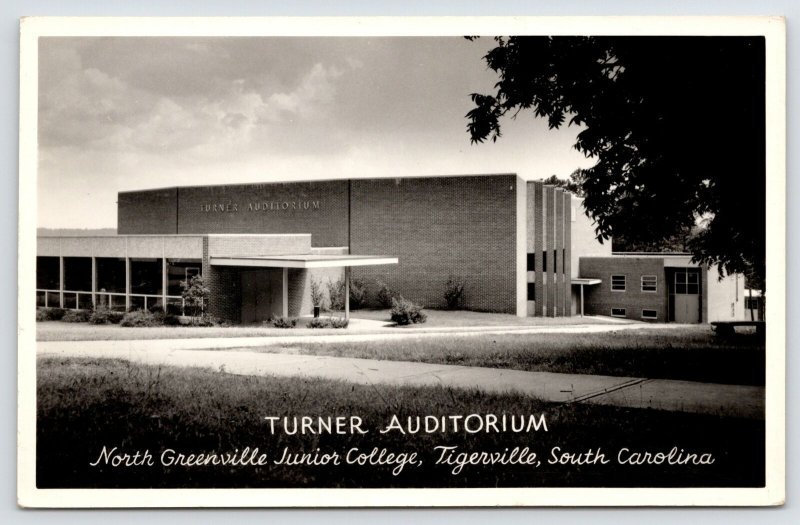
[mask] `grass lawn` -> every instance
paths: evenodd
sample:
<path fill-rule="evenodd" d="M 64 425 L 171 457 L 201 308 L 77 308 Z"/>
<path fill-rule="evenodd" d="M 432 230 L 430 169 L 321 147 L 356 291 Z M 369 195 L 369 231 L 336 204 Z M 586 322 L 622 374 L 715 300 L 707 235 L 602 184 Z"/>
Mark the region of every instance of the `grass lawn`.
<path fill-rule="evenodd" d="M 37 340 L 43 341 L 98 340 L 133 340 L 156 339 L 236 337 L 266 337 L 292 335 L 322 335 L 352 333 L 406 333 L 440 327 L 509 326 L 547 326 L 599 324 L 619 323 L 620 321 L 602 317 L 522 318 L 507 314 L 488 313 L 464 311 L 426 310 L 428 317 L 427 323 L 401 327 L 385 326 L 363 329 L 349 328 L 345 330 L 339 329 L 309 329 L 304 327 L 305 318 L 298 319 L 298 327 L 291 329 L 282 329 L 258 325 L 240 325 L 221 327 L 163 326 L 155 327 L 123 327 L 116 325 L 94 325 L 86 323 L 69 323 L 57 321 L 36 322 Z M 391 323 L 389 310 L 358 310 L 351 313 L 351 318 Z M 323 313 L 323 317 L 329 316 L 342 317 L 343 313 Z"/>
<path fill-rule="evenodd" d="M 586 316 L 584 317 L 576 316 L 552 318 L 540 317 L 519 317 L 512 314 L 480 312 L 461 310 L 443 310 L 426 308 L 424 311 L 427 316 L 426 322 L 419 325 L 410 325 L 402 328 L 412 330 L 416 328 L 431 327 L 461 327 L 484 326 L 543 326 L 601 324 L 617 323 L 622 324 L 629 324 L 635 321 L 605 317 Z M 367 309 L 350 312 L 353 317 L 380 321 L 391 322 L 391 314 L 389 309 Z"/>
<path fill-rule="evenodd" d="M 526 397 L 436 388 L 377 388 L 329 381 L 237 376 L 206 370 L 136 365 L 120 360 L 40 358 L 38 362 L 37 405 L 37 484 L 40 488 L 123 487 L 240 487 L 450 487 L 625 486 L 696 487 L 763 486 L 764 476 L 764 423 L 757 421 L 598 406 L 548 404 Z M 379 433 L 392 416 L 444 416 L 470 414 L 532 414 L 544 417 L 549 431 L 421 433 L 408 436 L 395 432 Z M 366 433 L 288 435 L 270 432 L 264 416 L 355 416 L 361 416 Z M 452 446 L 463 452 L 503 452 L 505 448 L 526 447 L 537 454 L 539 465 L 467 465 L 456 475 L 452 465 L 437 464 L 436 446 Z M 269 460 L 261 466 L 164 466 L 160 454 L 170 448 L 178 453 L 225 453 L 246 447 L 258 448 Z M 637 452 L 666 453 L 673 447 L 697 454 L 712 454 L 714 461 L 711 465 L 620 465 L 617 452 L 624 447 Z M 391 473 L 396 465 L 363 465 L 345 463 L 346 452 L 354 447 L 367 453 L 375 447 L 397 453 L 418 454 L 418 463 L 408 463 L 396 476 Z M 341 454 L 342 464 L 285 466 L 273 464 L 286 446 L 293 452 Z M 609 464 L 547 464 L 553 447 L 578 454 L 591 449 L 604 454 Z M 103 447 L 131 454 L 149 452 L 154 465 L 115 466 L 99 460 Z"/>
<path fill-rule="evenodd" d="M 285 352 L 332 356 L 421 362 L 534 371 L 672 379 L 731 384 L 765 385 L 765 352 L 763 344 L 754 334 L 743 334 L 729 340 L 719 340 L 705 324 L 672 330 L 655 329 L 625 330 L 602 333 L 517 334 L 460 336 L 454 333 L 445 337 L 342 343 L 308 343 L 245 349 L 249 351 Z"/>

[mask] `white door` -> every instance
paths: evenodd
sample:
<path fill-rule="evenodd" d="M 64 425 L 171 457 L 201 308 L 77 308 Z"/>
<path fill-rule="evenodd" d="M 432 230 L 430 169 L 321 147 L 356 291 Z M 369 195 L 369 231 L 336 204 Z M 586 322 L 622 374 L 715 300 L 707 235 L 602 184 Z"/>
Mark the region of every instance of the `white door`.
<path fill-rule="evenodd" d="M 700 323 L 700 292 L 699 273 L 679 270 L 674 273 L 674 320 L 678 323 Z"/>

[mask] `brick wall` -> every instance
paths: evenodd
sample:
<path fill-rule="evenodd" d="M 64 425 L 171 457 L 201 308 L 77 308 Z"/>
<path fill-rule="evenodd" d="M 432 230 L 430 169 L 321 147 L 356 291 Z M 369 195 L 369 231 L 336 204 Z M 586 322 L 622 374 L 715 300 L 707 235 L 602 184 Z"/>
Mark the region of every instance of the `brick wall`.
<path fill-rule="evenodd" d="M 464 306 L 468 309 L 516 313 L 516 217 L 515 206 L 517 178 L 513 175 L 452 177 L 352 180 L 350 254 L 398 256 L 399 265 L 353 268 L 352 277 L 364 279 L 369 287 L 369 294 L 374 302 L 376 280 L 382 280 L 409 299 L 429 307 L 444 307 L 444 290 L 449 276 L 460 277 L 466 281 Z"/>
<path fill-rule="evenodd" d="M 178 228 L 180 233 L 281 233 L 311 233 L 313 246 L 346 246 L 348 242 L 348 180 L 329 181 L 218 186 L 179 188 Z"/>
<path fill-rule="evenodd" d="M 585 287 L 584 305 L 586 314 L 610 316 L 612 308 L 626 308 L 626 318 L 642 320 L 642 309 L 657 310 L 657 322 L 666 322 L 668 315 L 668 294 L 665 280 L 664 261 L 661 257 L 582 257 L 580 261 L 580 276 L 584 278 L 595 278 L 603 280 L 599 285 Z M 642 275 L 657 275 L 657 292 L 642 292 L 641 287 L 641 279 Z M 626 275 L 626 291 L 620 292 L 611 290 L 611 275 Z"/>
<path fill-rule="evenodd" d="M 130 192 L 119 192 L 118 197 L 118 220 L 117 233 L 121 235 L 126 234 L 172 234 L 179 233 L 177 227 L 177 187 L 151 190 Z"/>

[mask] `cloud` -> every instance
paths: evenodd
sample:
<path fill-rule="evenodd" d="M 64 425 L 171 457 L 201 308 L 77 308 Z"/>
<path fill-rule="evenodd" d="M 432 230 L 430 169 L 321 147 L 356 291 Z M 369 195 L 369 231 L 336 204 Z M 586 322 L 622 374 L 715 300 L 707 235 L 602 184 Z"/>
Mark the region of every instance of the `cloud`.
<path fill-rule="evenodd" d="M 276 90 L 273 76 L 255 73 L 248 78 L 207 78 L 205 92 L 194 86 L 183 95 L 170 88 L 170 94 L 145 88 L 148 83 L 132 83 L 125 71 L 100 70 L 96 59 L 88 68 L 80 46 L 71 49 L 62 47 L 51 49 L 43 55 L 39 121 L 40 146 L 44 148 L 72 147 L 107 151 L 176 152 L 188 150 L 203 158 L 243 151 L 256 140 L 281 132 L 284 124 L 324 117 L 335 98 L 337 80 L 344 72 L 336 66 L 315 62 L 287 89 Z M 181 49 L 195 53 L 211 52 L 208 45 L 192 42 Z M 132 69 L 142 70 L 142 64 L 135 64 Z M 211 49 L 219 56 L 219 49 Z"/>
<path fill-rule="evenodd" d="M 280 122 L 287 114 L 303 118 L 308 118 L 316 114 L 333 101 L 336 90 L 334 80 L 343 75 L 342 71 L 333 66 L 327 68 L 320 63 L 316 63 L 302 79 L 298 86 L 290 92 L 284 92 L 274 93 L 268 97 L 261 117 L 268 122 Z"/>

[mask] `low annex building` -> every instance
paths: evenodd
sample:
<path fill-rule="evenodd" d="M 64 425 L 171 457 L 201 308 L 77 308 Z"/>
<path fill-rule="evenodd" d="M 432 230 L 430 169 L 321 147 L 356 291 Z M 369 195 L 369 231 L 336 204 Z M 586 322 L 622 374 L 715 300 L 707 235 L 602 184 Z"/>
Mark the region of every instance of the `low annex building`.
<path fill-rule="evenodd" d="M 600 245 L 578 199 L 562 189 L 524 180 L 513 174 L 340 180 L 163 188 L 118 193 L 118 235 L 109 237 L 39 237 L 37 249 L 37 305 L 87 309 L 100 301 L 118 310 L 181 303 L 180 281 L 202 273 L 211 291 L 208 308 L 210 314 L 238 322 L 257 322 L 275 316 L 297 316 L 311 313 L 311 286 L 357 279 L 367 287 L 368 302 L 374 303 L 379 283 L 408 299 L 429 307 L 443 307 L 446 284 L 451 279 L 465 283 L 462 308 L 527 316 L 607 315 L 654 321 L 703 322 L 744 318 L 744 280 L 736 275 L 717 280 L 716 271 L 692 264 L 686 254 L 611 254 L 610 243 Z"/>

